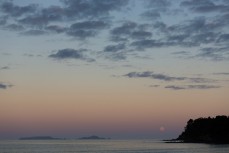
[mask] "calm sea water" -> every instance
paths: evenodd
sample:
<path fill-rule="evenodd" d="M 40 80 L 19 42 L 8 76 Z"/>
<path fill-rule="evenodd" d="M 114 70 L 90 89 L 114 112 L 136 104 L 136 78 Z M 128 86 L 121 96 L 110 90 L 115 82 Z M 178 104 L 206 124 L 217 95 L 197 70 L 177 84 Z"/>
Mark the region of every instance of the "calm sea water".
<path fill-rule="evenodd" d="M 229 153 L 229 145 L 216 145 L 202 144 L 198 144 L 186 143 L 188 144 L 180 143 L 165 143 L 160 141 L 152 140 L 54 140 L 50 141 L 36 140 L 28 140 L 30 141 L 24 140 L 0 140 L 0 153 L 83 153 L 141 153 Z"/>

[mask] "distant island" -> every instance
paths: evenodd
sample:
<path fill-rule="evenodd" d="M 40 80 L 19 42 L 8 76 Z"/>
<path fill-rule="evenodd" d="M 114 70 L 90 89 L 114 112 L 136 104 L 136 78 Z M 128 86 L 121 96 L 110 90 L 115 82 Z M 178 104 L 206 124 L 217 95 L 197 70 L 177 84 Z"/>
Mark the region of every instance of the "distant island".
<path fill-rule="evenodd" d="M 205 143 L 224 144 L 229 144 L 229 116 L 217 116 L 214 118 L 209 117 L 207 118 L 202 118 L 194 119 L 196 120 L 191 119 L 188 121 L 184 131 L 180 134 L 178 138 L 176 139 L 171 140 L 170 142 L 175 142 L 194 143 Z"/>
<path fill-rule="evenodd" d="M 18 139 L 20 140 L 67 140 L 64 138 L 57 138 L 49 136 L 34 136 L 30 137 L 22 137 Z M 84 140 L 100 140 L 111 139 L 109 138 L 105 138 L 97 136 L 96 136 L 92 135 L 94 136 L 82 137 L 77 139 Z"/>
<path fill-rule="evenodd" d="M 56 138 L 49 136 L 35 136 L 31 137 L 24 137 L 18 139 L 20 140 L 59 140 L 62 138 Z"/>
<path fill-rule="evenodd" d="M 98 140 L 109 139 L 111 138 L 104 138 L 96 136 L 91 136 L 87 137 L 82 137 L 78 139 L 85 140 Z"/>

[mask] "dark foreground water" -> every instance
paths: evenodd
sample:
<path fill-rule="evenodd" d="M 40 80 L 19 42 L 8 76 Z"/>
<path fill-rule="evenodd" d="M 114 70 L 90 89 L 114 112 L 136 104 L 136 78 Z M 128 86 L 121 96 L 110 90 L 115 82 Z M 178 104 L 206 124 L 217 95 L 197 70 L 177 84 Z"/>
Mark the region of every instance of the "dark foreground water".
<path fill-rule="evenodd" d="M 53 140 L 49 141 L 37 140 L 0 140 L 0 153 L 229 153 L 229 145 L 218 145 L 200 144 L 186 143 L 188 144 L 180 143 L 165 143 L 160 141 L 152 140 Z"/>

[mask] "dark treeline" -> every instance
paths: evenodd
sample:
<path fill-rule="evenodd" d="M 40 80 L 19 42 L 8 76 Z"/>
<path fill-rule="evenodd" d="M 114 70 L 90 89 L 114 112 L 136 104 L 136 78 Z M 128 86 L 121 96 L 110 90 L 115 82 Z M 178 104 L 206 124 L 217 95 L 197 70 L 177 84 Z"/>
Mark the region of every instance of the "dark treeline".
<path fill-rule="evenodd" d="M 217 116 L 214 118 L 209 117 L 207 118 L 202 118 L 194 119 L 196 120 L 191 119 L 188 121 L 184 131 L 177 139 L 178 140 L 185 142 L 205 143 L 218 143 L 220 144 L 225 143 L 229 143 L 229 116 Z"/>

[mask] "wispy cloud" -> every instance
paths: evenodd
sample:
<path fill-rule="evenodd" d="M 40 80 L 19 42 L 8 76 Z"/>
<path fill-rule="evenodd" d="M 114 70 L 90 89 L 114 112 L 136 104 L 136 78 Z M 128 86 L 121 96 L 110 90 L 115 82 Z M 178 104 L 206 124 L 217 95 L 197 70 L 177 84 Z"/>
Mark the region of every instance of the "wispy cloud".
<path fill-rule="evenodd" d="M 229 75 L 229 72 L 220 72 L 218 73 L 212 73 L 215 75 Z"/>
<path fill-rule="evenodd" d="M 0 67 L 0 70 L 6 70 L 11 68 L 8 66 L 2 66 L 4 67 Z"/>
<path fill-rule="evenodd" d="M 37 36 L 45 34 L 47 34 L 47 32 L 43 30 L 27 30 L 29 31 L 21 32 L 21 34 L 29 36 Z"/>
<path fill-rule="evenodd" d="M 131 78 L 150 78 L 159 80 L 168 81 L 184 80 L 187 78 L 183 77 L 173 77 L 168 75 L 160 74 L 149 71 L 144 71 L 146 72 L 131 72 L 124 75 L 125 76 Z"/>
<path fill-rule="evenodd" d="M 12 87 L 13 85 L 5 83 L 0 83 L 0 89 L 6 89 Z"/>
<path fill-rule="evenodd" d="M 165 88 L 175 90 L 179 90 L 194 89 L 208 89 L 221 88 L 221 86 L 209 85 L 185 85 L 181 86 L 173 85 L 168 85 L 170 86 L 165 86 Z"/>
<path fill-rule="evenodd" d="M 191 77 L 177 77 L 164 74 L 156 73 L 152 71 L 146 71 L 144 72 L 131 72 L 124 75 L 125 76 L 131 78 L 149 78 L 158 80 L 169 81 L 188 81 L 194 83 L 203 83 L 214 82 L 215 80 L 205 78 Z"/>
<path fill-rule="evenodd" d="M 149 85 L 149 87 L 155 88 L 160 87 L 160 85 Z"/>
<path fill-rule="evenodd" d="M 184 7 L 188 7 L 191 11 L 199 13 L 204 13 L 219 12 L 223 12 L 228 11 L 228 7 L 229 8 L 227 5 L 219 4 L 215 4 L 214 1 L 210 0 L 200 0 L 202 1 L 194 0 L 186 0 L 182 2 L 181 3 L 180 5 Z"/>
<path fill-rule="evenodd" d="M 217 85 L 209 85 L 209 84 L 218 82 L 216 81 L 218 80 L 211 80 L 213 79 L 194 77 L 172 76 L 164 74 L 157 73 L 150 71 L 147 71 L 143 72 L 131 72 L 124 75 L 123 76 L 130 78 L 146 78 L 158 80 L 165 81 L 166 84 L 170 82 L 177 82 L 180 84 L 178 85 L 165 85 L 164 88 L 176 90 L 193 89 L 208 89 L 217 88 L 221 88 L 221 86 Z M 163 86 L 164 82 L 162 85 L 149 85 L 149 87 L 156 87 Z M 189 83 L 189 85 L 183 85 L 181 84 L 186 84 Z"/>

